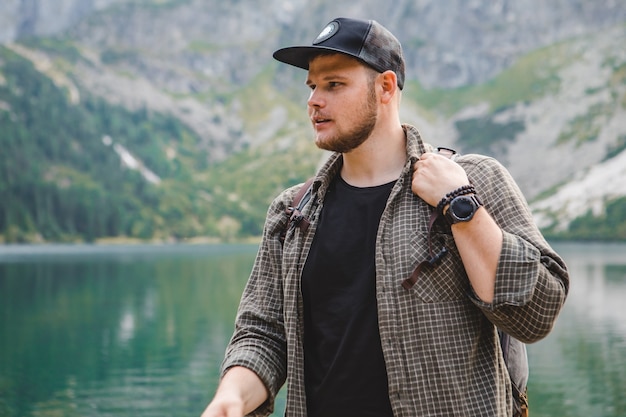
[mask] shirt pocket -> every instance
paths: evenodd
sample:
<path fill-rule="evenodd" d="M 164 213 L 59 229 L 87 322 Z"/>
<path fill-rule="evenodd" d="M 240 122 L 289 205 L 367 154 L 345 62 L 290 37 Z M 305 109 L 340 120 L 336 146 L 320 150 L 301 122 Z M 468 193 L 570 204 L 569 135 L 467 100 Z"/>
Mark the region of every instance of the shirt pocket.
<path fill-rule="evenodd" d="M 422 303 L 433 303 L 458 300 L 467 298 L 469 287 L 469 281 L 453 238 L 451 234 L 436 232 L 431 232 L 431 242 L 433 255 L 437 255 L 444 247 L 446 252 L 437 262 L 423 266 L 413 287 L 409 289 Z M 419 242 L 420 237 L 416 235 L 410 245 L 416 252 L 415 264 L 411 272 L 423 261 L 429 259 L 430 254 L 423 250 L 424 244 Z"/>

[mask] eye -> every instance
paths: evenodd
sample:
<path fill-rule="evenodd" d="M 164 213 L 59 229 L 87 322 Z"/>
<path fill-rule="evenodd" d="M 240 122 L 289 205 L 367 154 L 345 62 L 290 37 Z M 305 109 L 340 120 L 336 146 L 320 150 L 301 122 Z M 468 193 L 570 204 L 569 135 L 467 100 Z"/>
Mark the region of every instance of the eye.
<path fill-rule="evenodd" d="M 329 88 L 335 88 L 340 86 L 341 84 L 340 82 L 332 81 L 328 83 Z"/>

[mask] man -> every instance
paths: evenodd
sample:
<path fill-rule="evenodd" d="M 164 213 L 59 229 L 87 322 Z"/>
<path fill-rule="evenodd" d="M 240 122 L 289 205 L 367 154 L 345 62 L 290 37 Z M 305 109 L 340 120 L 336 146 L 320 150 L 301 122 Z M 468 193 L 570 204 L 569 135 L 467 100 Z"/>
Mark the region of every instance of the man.
<path fill-rule="evenodd" d="M 535 226 L 523 196 L 506 170 L 492 158 L 468 154 L 453 160 L 435 152 L 422 141 L 416 129 L 399 121 L 399 108 L 404 79 L 404 61 L 399 41 L 378 22 L 339 18 L 329 23 L 311 45 L 279 49 L 273 56 L 280 61 L 308 70 L 308 110 L 318 148 L 335 151 L 312 182 L 310 199 L 301 211 L 310 223 L 309 228 L 289 227 L 286 211 L 300 186 L 285 190 L 270 206 L 260 248 L 238 311 L 235 332 L 226 352 L 220 384 L 203 417 L 270 414 L 278 390 L 287 379 L 286 416 L 332 417 L 369 416 L 510 416 L 512 407 L 510 382 L 498 341 L 497 326 L 527 344 L 548 335 L 567 295 L 568 277 L 564 262 L 549 246 Z M 280 236 L 288 228 L 283 244 Z"/>

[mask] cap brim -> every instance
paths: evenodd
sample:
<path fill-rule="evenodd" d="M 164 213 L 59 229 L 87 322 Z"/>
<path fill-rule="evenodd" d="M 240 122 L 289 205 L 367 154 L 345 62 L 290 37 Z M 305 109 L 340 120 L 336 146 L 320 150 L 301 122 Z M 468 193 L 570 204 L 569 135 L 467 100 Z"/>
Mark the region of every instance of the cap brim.
<path fill-rule="evenodd" d="M 309 69 L 309 63 L 312 58 L 321 53 L 326 52 L 334 52 L 346 55 L 359 59 L 359 58 L 344 51 L 339 49 L 319 46 L 297 46 L 293 47 L 289 47 L 280 49 L 273 53 L 274 58 L 279 61 L 293 66 L 307 70 Z"/>

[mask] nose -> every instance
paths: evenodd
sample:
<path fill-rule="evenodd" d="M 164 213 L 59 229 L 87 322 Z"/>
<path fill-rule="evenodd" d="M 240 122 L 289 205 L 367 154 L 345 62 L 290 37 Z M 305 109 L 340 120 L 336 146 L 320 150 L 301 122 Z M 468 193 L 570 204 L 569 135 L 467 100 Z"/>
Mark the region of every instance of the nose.
<path fill-rule="evenodd" d="M 324 106 L 325 102 L 319 89 L 315 88 L 316 89 L 312 89 L 309 98 L 306 104 L 310 107 L 316 108 L 320 108 Z"/>

